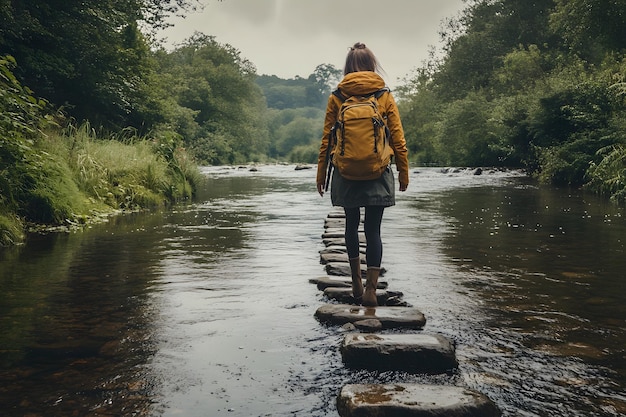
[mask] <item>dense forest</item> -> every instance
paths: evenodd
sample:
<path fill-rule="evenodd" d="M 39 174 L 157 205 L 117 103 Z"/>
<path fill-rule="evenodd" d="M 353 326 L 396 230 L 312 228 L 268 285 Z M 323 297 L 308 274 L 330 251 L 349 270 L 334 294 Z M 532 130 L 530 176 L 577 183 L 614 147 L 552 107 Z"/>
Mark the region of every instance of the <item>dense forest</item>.
<path fill-rule="evenodd" d="M 316 162 L 327 95 L 341 78 L 341 70 L 322 62 L 309 76 L 285 80 L 272 75 L 258 75 L 255 66 L 233 46 L 219 43 L 213 36 L 198 33 L 172 49 L 165 49 L 155 36 L 171 14 L 191 13 L 199 4 L 197 0 L 108 0 L 87 5 L 79 0 L 16 1 L 0 0 L 0 245 L 19 242 L 27 224 L 80 224 L 111 210 L 145 208 L 190 197 L 199 180 L 197 164 L 240 164 L 254 162 Z M 582 186 L 620 202 L 626 201 L 626 0 L 467 0 L 464 11 L 442 23 L 442 49 L 407 78 L 396 94 L 413 164 L 522 167 L 543 182 L 569 186 Z"/>
<path fill-rule="evenodd" d="M 626 83 L 626 0 L 483 0 L 469 2 L 459 18 L 447 20 L 441 34 L 444 46 L 442 59 L 433 59 L 417 71 L 401 89 L 402 116 L 410 149 L 416 162 L 446 165 L 476 165 L 521 166 L 544 182 L 568 186 L 583 186 L 622 202 L 626 199 L 626 147 Z"/>

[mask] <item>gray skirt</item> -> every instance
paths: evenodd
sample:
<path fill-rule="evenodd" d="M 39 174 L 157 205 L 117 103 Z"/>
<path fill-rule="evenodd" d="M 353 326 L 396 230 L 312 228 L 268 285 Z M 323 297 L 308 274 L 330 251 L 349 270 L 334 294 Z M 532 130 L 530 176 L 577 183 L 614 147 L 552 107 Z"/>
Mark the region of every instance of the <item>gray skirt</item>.
<path fill-rule="evenodd" d="M 378 179 L 361 181 L 344 179 L 339 173 L 337 169 L 333 170 L 331 186 L 331 201 L 333 206 L 339 206 L 349 208 L 371 206 L 382 206 L 387 207 L 395 205 L 395 193 L 394 176 L 391 168 L 389 165 L 384 173 Z"/>

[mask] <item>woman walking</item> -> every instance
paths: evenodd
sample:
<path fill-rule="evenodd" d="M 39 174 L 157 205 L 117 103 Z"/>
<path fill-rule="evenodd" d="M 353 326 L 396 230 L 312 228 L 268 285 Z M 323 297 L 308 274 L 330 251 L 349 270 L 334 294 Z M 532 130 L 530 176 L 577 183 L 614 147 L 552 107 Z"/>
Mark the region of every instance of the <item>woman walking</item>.
<path fill-rule="evenodd" d="M 353 297 L 365 306 L 377 306 L 376 290 L 382 258 L 381 224 L 384 208 L 395 204 L 395 193 L 394 176 L 389 164 L 385 161 L 380 176 L 376 171 L 374 179 L 369 171 L 363 175 L 368 179 L 354 179 L 355 175 L 350 175 L 351 180 L 340 173 L 341 169 L 334 169 L 329 179 L 326 174 L 329 165 L 344 153 L 345 143 L 340 146 L 338 141 L 328 141 L 337 132 L 331 133 L 335 127 L 339 131 L 350 128 L 343 125 L 343 104 L 352 97 L 375 97 L 374 105 L 380 113 L 384 122 L 384 129 L 389 133 L 388 144 L 393 155 L 398 172 L 399 190 L 405 192 L 409 183 L 407 149 L 398 109 L 391 92 L 385 88 L 385 82 L 379 74 L 381 69 L 377 59 L 370 49 L 361 43 L 356 43 L 349 51 L 345 63 L 343 80 L 339 83 L 338 88 L 329 98 L 325 118 L 323 136 L 318 159 L 317 176 L 317 190 L 322 197 L 331 181 L 331 201 L 334 206 L 343 206 L 345 213 L 345 240 L 351 271 Z M 361 215 L 360 210 L 363 206 L 365 211 L 364 226 L 366 241 L 366 258 L 367 268 L 365 290 L 362 282 L 358 231 Z M 377 147 L 377 134 L 374 133 L 374 153 L 380 152 Z M 357 141 L 365 141 L 369 138 L 363 137 Z"/>

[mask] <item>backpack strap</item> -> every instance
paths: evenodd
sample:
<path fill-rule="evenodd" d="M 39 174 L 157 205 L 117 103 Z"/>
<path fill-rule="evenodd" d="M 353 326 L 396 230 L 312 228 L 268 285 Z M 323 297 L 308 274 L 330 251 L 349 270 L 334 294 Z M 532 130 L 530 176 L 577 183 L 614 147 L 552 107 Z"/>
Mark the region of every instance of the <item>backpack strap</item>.
<path fill-rule="evenodd" d="M 380 98 L 384 93 L 392 91 L 387 87 L 385 87 L 373 93 L 376 99 Z"/>
<path fill-rule="evenodd" d="M 346 101 L 348 97 L 344 96 L 339 89 L 337 89 L 333 91 L 332 94 L 339 98 L 342 102 Z"/>
<path fill-rule="evenodd" d="M 383 94 L 390 91 L 389 87 L 385 87 L 383 88 L 363 96 L 364 97 L 374 96 L 376 99 L 380 98 Z M 332 92 L 332 94 L 339 98 L 342 102 L 346 101 L 348 97 L 347 97 L 338 89 L 337 89 Z"/>

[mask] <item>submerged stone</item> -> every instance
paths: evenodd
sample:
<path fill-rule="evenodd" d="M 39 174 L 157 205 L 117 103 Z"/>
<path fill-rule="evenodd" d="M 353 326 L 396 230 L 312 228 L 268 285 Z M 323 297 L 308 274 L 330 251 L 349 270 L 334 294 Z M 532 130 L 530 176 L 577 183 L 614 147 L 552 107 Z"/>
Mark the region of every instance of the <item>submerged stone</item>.
<path fill-rule="evenodd" d="M 442 386 L 415 384 L 388 384 L 384 385 L 372 384 L 352 384 L 343 387 L 337 399 L 337 409 L 341 417 L 444 417 L 500 417 L 501 413 L 494 403 L 485 395 L 475 391 L 460 387 L 452 386 Z"/>
<path fill-rule="evenodd" d="M 345 336 L 340 349 L 344 363 L 349 367 L 373 370 L 394 370 L 418 373 L 441 373 L 450 372 L 458 366 L 453 343 L 442 335 L 414 334 L 390 334 L 378 335 L 353 333 Z"/>
<path fill-rule="evenodd" d="M 318 320 L 326 323 L 342 325 L 346 323 L 353 323 L 364 320 L 371 319 L 375 319 L 381 322 L 383 329 L 399 328 L 422 329 L 426 322 L 426 319 L 422 312 L 415 308 L 411 307 L 388 307 L 384 306 L 372 307 L 357 306 L 342 304 L 327 304 L 318 308 L 315 315 Z"/>

